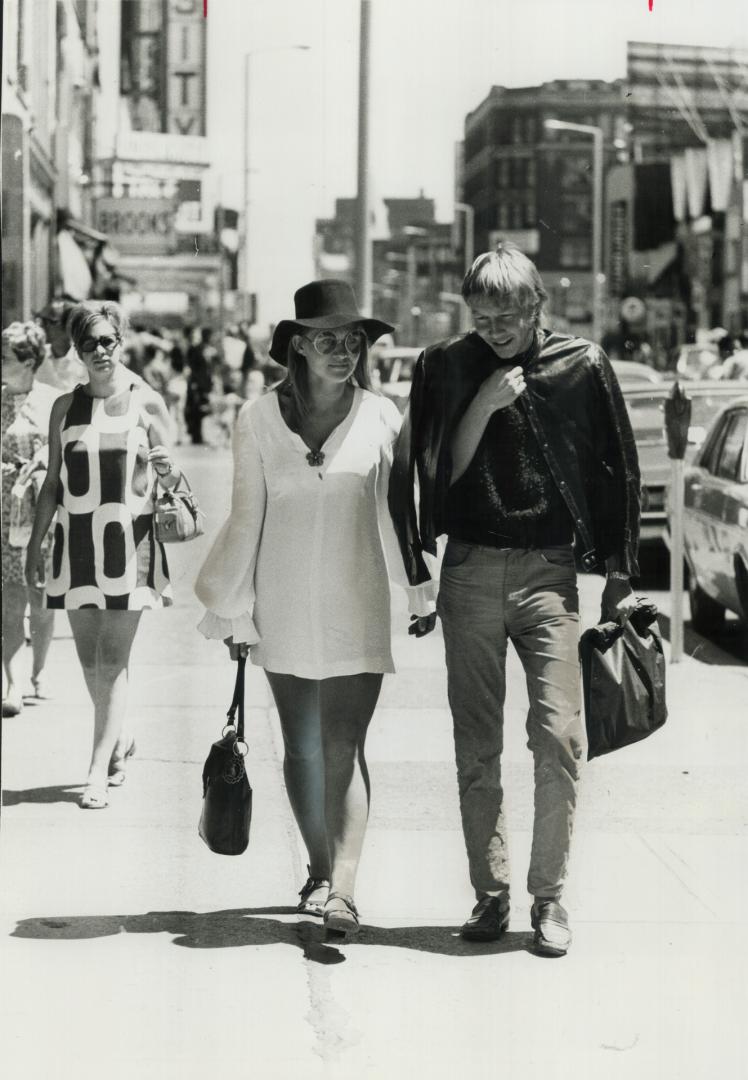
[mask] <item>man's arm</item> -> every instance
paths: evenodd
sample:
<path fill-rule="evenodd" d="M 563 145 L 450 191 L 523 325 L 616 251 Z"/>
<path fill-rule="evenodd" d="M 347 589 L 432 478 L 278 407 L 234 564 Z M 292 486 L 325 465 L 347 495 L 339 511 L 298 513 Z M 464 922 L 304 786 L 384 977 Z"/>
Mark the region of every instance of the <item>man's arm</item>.
<path fill-rule="evenodd" d="M 510 369 L 500 367 L 483 382 L 456 427 L 451 444 L 452 468 L 450 478 L 450 485 L 454 484 L 464 473 L 475 455 L 488 423 L 493 413 L 513 403 L 526 388 L 522 367 L 518 366 Z"/>

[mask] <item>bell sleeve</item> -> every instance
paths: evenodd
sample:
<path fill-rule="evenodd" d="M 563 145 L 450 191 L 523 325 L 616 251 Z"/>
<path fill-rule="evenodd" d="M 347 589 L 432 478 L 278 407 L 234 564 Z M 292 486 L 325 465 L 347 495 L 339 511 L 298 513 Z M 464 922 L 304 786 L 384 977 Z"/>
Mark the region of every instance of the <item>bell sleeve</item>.
<path fill-rule="evenodd" d="M 207 610 L 197 629 L 207 638 L 220 639 L 232 638 L 235 643 L 257 644 L 260 638 L 253 620 L 255 598 L 254 575 L 265 515 L 267 495 L 262 459 L 250 405 L 245 405 L 239 413 L 232 440 L 233 460 L 233 483 L 231 509 L 200 570 L 195 585 L 196 595 Z"/>
<path fill-rule="evenodd" d="M 408 600 L 409 613 L 417 617 L 431 614 L 436 596 L 436 582 L 431 578 L 427 581 L 414 585 L 409 582 L 401 550 L 388 505 L 388 492 L 393 461 L 394 446 L 401 423 L 401 418 L 396 406 L 388 399 L 382 398 L 382 422 L 383 426 L 381 450 L 377 478 L 377 511 L 381 541 L 390 579 L 395 584 L 405 589 Z"/>

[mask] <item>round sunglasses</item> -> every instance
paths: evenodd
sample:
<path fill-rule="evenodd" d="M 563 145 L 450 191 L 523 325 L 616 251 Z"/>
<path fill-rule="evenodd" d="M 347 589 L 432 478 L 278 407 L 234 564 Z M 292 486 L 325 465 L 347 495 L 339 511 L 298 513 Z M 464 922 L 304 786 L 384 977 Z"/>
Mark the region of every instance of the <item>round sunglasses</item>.
<path fill-rule="evenodd" d="M 366 334 L 360 329 L 348 331 L 342 339 L 332 330 L 320 332 L 310 339 L 315 351 L 323 357 L 332 356 L 341 340 L 348 354 L 355 355 L 360 352 L 366 340 Z"/>

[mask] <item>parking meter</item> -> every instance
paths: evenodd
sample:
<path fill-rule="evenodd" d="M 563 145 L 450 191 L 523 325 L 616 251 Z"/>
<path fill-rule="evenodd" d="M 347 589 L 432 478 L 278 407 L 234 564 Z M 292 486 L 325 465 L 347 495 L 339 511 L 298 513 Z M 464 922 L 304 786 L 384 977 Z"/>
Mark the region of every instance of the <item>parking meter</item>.
<path fill-rule="evenodd" d="M 671 474 L 668 494 L 670 549 L 671 632 L 670 637 L 671 653 L 670 657 L 671 663 L 681 661 L 683 653 L 684 522 L 684 462 L 691 416 L 691 400 L 676 381 L 664 404 L 664 422 L 671 465 Z"/>
<path fill-rule="evenodd" d="M 668 448 L 668 454 L 671 459 L 683 460 L 688 442 L 688 435 L 691 417 L 691 400 L 681 387 L 677 380 L 664 403 L 665 426 Z"/>

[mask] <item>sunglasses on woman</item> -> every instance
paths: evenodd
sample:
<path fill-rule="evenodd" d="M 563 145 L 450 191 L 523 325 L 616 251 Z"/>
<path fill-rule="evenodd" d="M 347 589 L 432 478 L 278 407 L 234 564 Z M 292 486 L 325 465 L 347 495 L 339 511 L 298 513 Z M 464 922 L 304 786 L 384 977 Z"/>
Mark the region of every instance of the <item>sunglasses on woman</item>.
<path fill-rule="evenodd" d="M 120 339 L 116 337 L 106 336 L 86 338 L 80 345 L 80 353 L 89 354 L 95 352 L 100 345 L 109 353 L 119 344 Z"/>
<path fill-rule="evenodd" d="M 325 357 L 333 355 L 341 339 L 348 354 L 355 355 L 360 352 L 366 339 L 364 331 L 357 329 L 348 332 L 342 338 L 333 331 L 321 331 L 311 339 L 313 346 L 318 354 Z"/>

